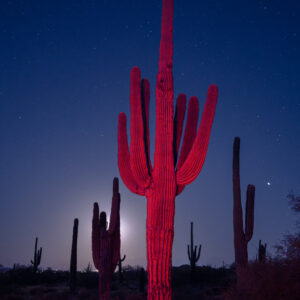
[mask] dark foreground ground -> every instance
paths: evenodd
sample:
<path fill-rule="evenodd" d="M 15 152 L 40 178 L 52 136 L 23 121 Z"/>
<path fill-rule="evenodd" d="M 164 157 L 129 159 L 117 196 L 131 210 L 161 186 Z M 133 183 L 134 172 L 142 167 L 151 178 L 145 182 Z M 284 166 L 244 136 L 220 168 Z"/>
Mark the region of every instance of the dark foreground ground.
<path fill-rule="evenodd" d="M 275 300 L 289 300 L 300 299 L 300 267 L 299 263 L 285 264 L 274 261 L 263 264 L 251 263 L 242 284 L 237 288 L 234 267 L 213 268 L 209 266 L 197 267 L 195 279 L 191 279 L 189 266 L 173 267 L 172 271 L 173 299 L 178 300 L 199 300 L 203 299 L 226 300 L 233 299 L 244 300 L 266 300 L 270 299 Z M 91 300 L 98 299 L 98 274 L 88 270 L 84 272 L 78 272 L 77 277 L 77 288 L 75 293 L 71 295 L 68 285 L 69 272 L 48 270 L 34 274 L 30 268 L 22 267 L 16 267 L 15 269 L 4 273 L 0 273 L 0 299 L 7 300 L 30 299 L 51 300 L 72 300 L 82 299 Z M 132 300 L 147 299 L 147 293 L 142 291 L 143 285 L 143 279 L 139 268 L 133 268 L 128 266 L 124 268 L 123 276 L 124 280 L 120 284 L 117 272 L 113 276 L 111 290 L 111 299 L 120 300 Z M 146 292 L 147 287 L 145 283 L 144 287 Z"/>

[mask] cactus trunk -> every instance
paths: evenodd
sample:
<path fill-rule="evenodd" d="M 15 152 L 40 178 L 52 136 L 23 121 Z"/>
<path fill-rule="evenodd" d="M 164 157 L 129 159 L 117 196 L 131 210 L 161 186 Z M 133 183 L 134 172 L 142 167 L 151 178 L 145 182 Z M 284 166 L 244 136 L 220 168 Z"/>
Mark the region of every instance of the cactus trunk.
<path fill-rule="evenodd" d="M 186 97 L 182 94 L 178 95 L 175 114 L 173 101 L 174 95 L 172 70 L 173 58 L 173 0 L 163 0 L 161 38 L 159 53 L 159 67 L 156 86 L 156 128 L 154 162 L 153 169 L 150 161 L 149 144 L 149 111 L 150 91 L 148 79 L 141 79 L 140 68 L 134 67 L 131 72 L 130 99 L 131 114 L 130 121 L 130 133 L 131 137 L 130 150 L 128 145 L 126 123 L 126 116 L 123 112 L 119 116 L 118 139 L 118 164 L 121 177 L 129 190 L 137 194 L 147 196 L 147 218 L 146 225 L 147 245 L 148 299 L 162 299 L 167 300 L 171 299 L 171 270 L 172 248 L 174 232 L 175 197 L 183 191 L 185 185 L 189 184 L 198 176 L 204 163 L 216 106 L 218 92 L 216 85 L 211 85 L 208 90 L 207 99 L 198 131 L 197 132 L 198 112 L 198 100 L 195 96 L 190 98 L 187 121 L 180 156 L 179 149 L 186 106 Z"/>
<path fill-rule="evenodd" d="M 152 197 L 147 197 L 147 223 L 146 227 L 147 241 L 147 258 L 148 266 L 147 264 L 148 276 L 148 299 L 171 299 L 171 270 L 172 248 L 174 233 L 175 194 L 175 188 L 174 191 L 174 195 L 164 199 L 160 193 L 156 196 L 155 192 Z"/>
<path fill-rule="evenodd" d="M 74 220 L 73 230 L 72 243 L 71 255 L 70 268 L 70 288 L 71 292 L 74 292 L 76 290 L 77 280 L 77 248 L 78 230 L 78 226 L 79 222 L 77 218 L 75 219 Z"/>

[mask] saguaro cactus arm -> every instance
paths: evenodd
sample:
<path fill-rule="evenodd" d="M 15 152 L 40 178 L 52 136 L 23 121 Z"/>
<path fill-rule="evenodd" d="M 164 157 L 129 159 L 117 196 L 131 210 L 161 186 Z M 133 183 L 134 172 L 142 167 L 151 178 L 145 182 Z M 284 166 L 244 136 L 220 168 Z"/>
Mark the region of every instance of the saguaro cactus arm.
<path fill-rule="evenodd" d="M 141 78 L 140 71 L 138 67 L 134 67 L 131 71 L 130 98 L 131 117 L 130 128 L 131 139 L 130 148 L 130 162 L 132 173 L 136 181 L 140 186 L 145 187 L 149 184 L 150 179 L 147 161 L 147 157 L 145 152 L 146 146 L 145 148 L 144 131 L 144 126 L 142 110 L 141 85 Z"/>
<path fill-rule="evenodd" d="M 234 205 L 233 209 L 234 211 L 233 215 L 234 231 L 234 235 L 235 239 L 239 239 L 243 237 L 244 236 L 243 227 L 243 217 L 241 201 L 240 177 L 239 163 L 240 143 L 240 139 L 241 138 L 237 137 L 234 139 L 233 156 L 233 191 Z"/>
<path fill-rule="evenodd" d="M 149 122 L 149 114 L 150 94 L 150 85 L 148 80 L 146 79 L 142 79 L 141 90 L 141 97 L 142 109 L 144 128 L 144 140 L 146 157 L 147 161 L 147 165 L 149 173 L 150 176 L 152 171 L 152 166 L 150 158 L 150 143 Z"/>
<path fill-rule="evenodd" d="M 246 206 L 245 226 L 245 238 L 246 242 L 249 242 L 251 239 L 253 234 L 254 224 L 254 206 L 255 190 L 255 186 L 253 185 L 248 185 L 247 191 Z"/>
<path fill-rule="evenodd" d="M 175 113 L 174 120 L 174 136 L 173 140 L 174 158 L 174 166 L 176 166 L 178 155 L 181 139 L 183 128 L 185 114 L 186 108 L 186 95 L 182 94 L 179 94 L 177 98 Z"/>
<path fill-rule="evenodd" d="M 126 255 L 124 255 L 123 258 L 120 258 L 121 263 L 122 262 L 126 259 Z"/>
<path fill-rule="evenodd" d="M 189 101 L 188 110 L 187 120 L 185 128 L 184 136 L 180 155 L 177 166 L 177 170 L 181 168 L 187 157 L 191 149 L 195 139 L 197 132 L 197 127 L 199 112 L 199 103 L 197 97 L 191 97 Z"/>
<path fill-rule="evenodd" d="M 200 257 L 202 246 L 203 245 L 199 245 L 197 257 L 196 255 L 196 261 L 198 261 Z M 194 251 L 196 252 L 196 250 Z M 196 254 L 197 253 L 195 253 L 195 254 Z"/>
<path fill-rule="evenodd" d="M 196 138 L 194 142 L 191 150 L 187 158 L 181 168 L 176 172 L 176 178 L 177 184 L 181 185 L 185 185 L 190 183 L 195 180 L 201 170 L 204 163 L 205 158 L 208 146 L 210 134 L 214 117 L 218 94 L 218 90 L 216 85 L 211 85 L 208 90 L 207 98 L 202 116 L 201 121 Z"/>
<path fill-rule="evenodd" d="M 145 191 L 144 187 L 140 186 L 135 179 L 132 172 L 131 168 L 130 159 L 130 155 L 129 151 L 127 134 L 126 121 L 126 115 L 123 113 L 119 113 L 118 132 L 118 165 L 121 177 L 128 189 L 133 193 L 141 195 L 145 195 Z"/>
<path fill-rule="evenodd" d="M 99 213 L 99 208 L 98 203 L 94 203 L 93 211 L 92 228 L 92 255 L 94 264 L 97 269 L 99 268 L 99 263 L 100 243 L 100 232 Z"/>
<path fill-rule="evenodd" d="M 108 232 L 110 234 L 114 234 L 116 230 L 118 230 L 120 216 L 119 215 L 120 203 L 119 184 L 118 178 L 114 178 L 113 183 L 113 193 L 111 211 L 110 218 L 110 222 Z"/>

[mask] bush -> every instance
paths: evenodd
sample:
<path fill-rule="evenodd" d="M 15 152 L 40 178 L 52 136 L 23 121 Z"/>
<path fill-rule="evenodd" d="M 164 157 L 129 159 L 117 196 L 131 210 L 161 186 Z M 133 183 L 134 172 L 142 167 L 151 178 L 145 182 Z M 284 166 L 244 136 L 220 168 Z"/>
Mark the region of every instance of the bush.
<path fill-rule="evenodd" d="M 245 272 L 238 285 L 233 285 L 228 291 L 225 296 L 225 299 L 236 300 L 262 300 L 260 299 L 269 300 L 293 300 L 299 299 L 300 291 L 300 260 L 282 260 L 274 259 L 264 263 L 253 262 L 249 264 Z"/>

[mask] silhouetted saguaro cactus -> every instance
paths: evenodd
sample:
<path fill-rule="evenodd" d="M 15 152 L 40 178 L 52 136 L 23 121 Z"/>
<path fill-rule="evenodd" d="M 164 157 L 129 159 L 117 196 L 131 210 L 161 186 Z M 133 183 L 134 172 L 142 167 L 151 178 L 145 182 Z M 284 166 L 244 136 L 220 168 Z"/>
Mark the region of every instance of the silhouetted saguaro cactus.
<path fill-rule="evenodd" d="M 78 228 L 79 222 L 77 218 L 75 218 L 74 221 L 73 227 L 72 246 L 71 252 L 70 269 L 70 288 L 71 292 L 74 292 L 76 290 L 77 280 L 77 246 L 78 232 Z"/>
<path fill-rule="evenodd" d="M 191 270 L 191 279 L 194 280 L 195 278 L 195 269 L 196 263 L 199 259 L 200 257 L 201 249 L 202 245 L 200 244 L 197 253 L 197 246 L 194 247 L 193 234 L 193 222 L 191 222 L 191 231 L 190 229 L 191 244 L 187 246 L 188 257 L 190 262 Z"/>
<path fill-rule="evenodd" d="M 124 255 L 122 259 L 121 256 L 119 257 L 118 264 L 118 268 L 119 282 L 122 283 L 124 278 L 123 277 L 122 262 L 126 259 L 126 255 Z"/>
<path fill-rule="evenodd" d="M 101 212 L 99 218 L 99 208 L 97 203 L 94 203 L 92 227 L 92 251 L 94 264 L 99 272 L 99 299 L 106 300 L 110 298 L 110 289 L 112 273 L 113 273 L 117 265 L 120 254 L 120 216 L 119 212 L 120 208 L 120 199 L 118 178 L 114 178 L 113 183 L 113 193 L 109 227 L 107 228 L 106 212 Z"/>
<path fill-rule="evenodd" d="M 39 250 L 37 250 L 38 239 L 37 236 L 35 240 L 34 257 L 32 261 L 31 259 L 31 263 L 33 266 L 33 268 L 34 274 L 37 270 L 39 265 L 40 265 L 42 253 L 42 248 L 41 246 Z"/>
<path fill-rule="evenodd" d="M 120 174 L 128 189 L 134 193 L 146 196 L 147 200 L 147 216 L 146 227 L 148 283 L 148 299 L 158 299 L 171 300 L 171 269 L 172 247 L 174 232 L 175 197 L 182 192 L 185 186 L 195 180 L 203 166 L 208 146 L 211 129 L 214 117 L 218 93 L 217 85 L 211 85 L 208 90 L 207 98 L 199 128 L 197 133 L 197 128 L 199 109 L 198 99 L 192 96 L 189 102 L 187 121 L 180 156 L 179 151 L 186 107 L 186 95 L 180 94 L 177 99 L 176 110 L 174 115 L 174 94 L 172 68 L 173 62 L 173 0 L 163 0 L 161 35 L 159 54 L 159 62 L 156 87 L 156 129 L 154 163 L 153 168 L 150 160 L 149 113 L 150 87 L 147 79 L 141 79 L 141 73 L 139 67 L 134 67 L 131 72 L 130 95 L 130 107 L 131 111 L 130 124 L 130 131 L 131 139 L 129 152 L 126 124 L 126 116 L 123 112 L 119 116 L 118 139 L 118 163 Z"/>
<path fill-rule="evenodd" d="M 259 240 L 258 256 L 258 261 L 261 262 L 265 262 L 266 260 L 266 251 L 267 245 L 265 242 L 264 246 L 261 242 L 261 240 Z"/>
<path fill-rule="evenodd" d="M 247 266 L 248 262 L 248 258 L 247 245 L 251 239 L 253 234 L 254 222 L 254 209 L 255 185 L 248 185 L 247 192 L 246 204 L 245 223 L 245 232 L 243 226 L 243 217 L 241 199 L 240 181 L 239 164 L 240 142 L 240 138 L 236 137 L 234 141 L 233 152 L 233 203 L 234 201 L 233 210 L 234 239 L 235 256 L 235 260 L 237 273 L 238 278 L 243 269 Z"/>

